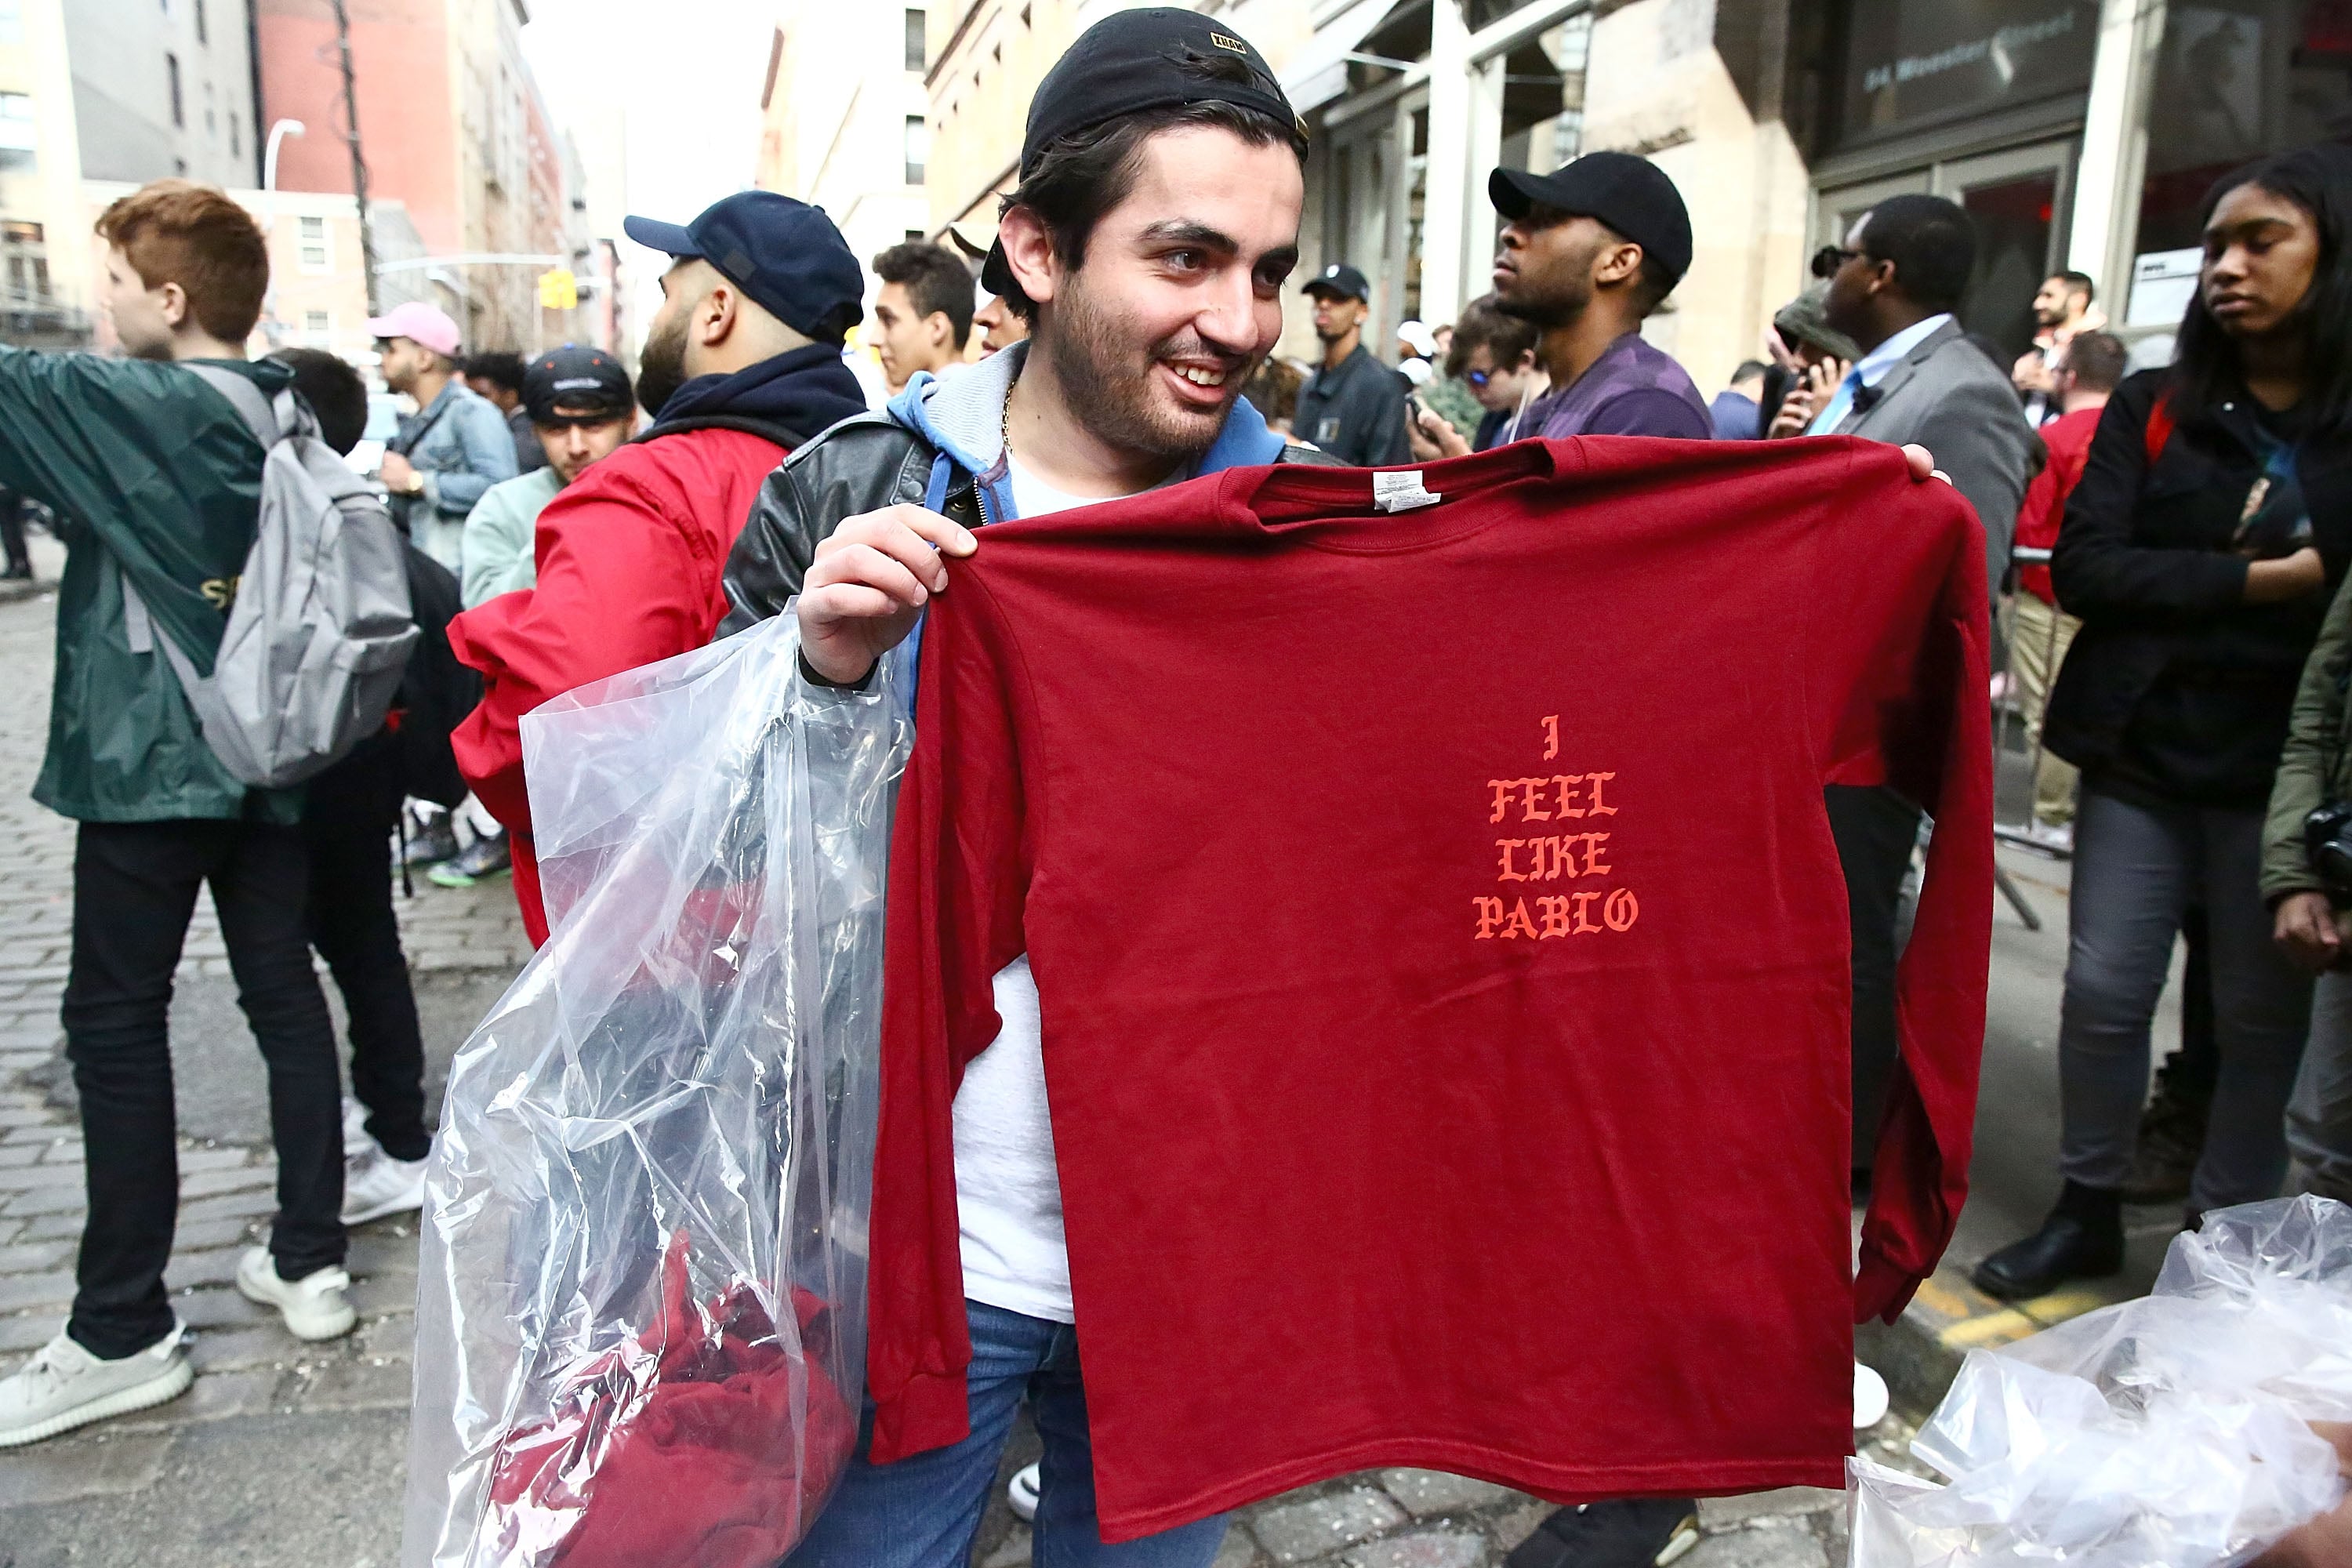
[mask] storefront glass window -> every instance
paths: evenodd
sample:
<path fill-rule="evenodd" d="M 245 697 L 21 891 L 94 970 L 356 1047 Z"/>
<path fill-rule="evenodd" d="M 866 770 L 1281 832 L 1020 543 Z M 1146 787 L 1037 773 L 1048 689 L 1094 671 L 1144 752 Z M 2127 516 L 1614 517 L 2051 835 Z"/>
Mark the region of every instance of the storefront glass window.
<path fill-rule="evenodd" d="M 1578 15 L 1528 39 L 1510 52 L 1504 64 L 1500 163 L 1506 166 L 1546 174 L 1575 158 L 1580 151 L 1586 64 L 1591 33 L 1591 16 Z"/>
<path fill-rule="evenodd" d="M 2099 8 L 2096 0 L 1850 0 L 1845 8 L 1845 53 L 1838 144 L 1851 147 L 2086 89 L 2095 49 Z"/>
<path fill-rule="evenodd" d="M 2352 6 L 2342 0 L 2209 0 L 2168 6 L 2148 122 L 2147 156 L 2137 227 L 2127 325 L 2176 325 L 2189 299 L 2197 270 L 2200 206 L 2214 179 L 2253 158 L 2321 140 L 2352 138 Z"/>

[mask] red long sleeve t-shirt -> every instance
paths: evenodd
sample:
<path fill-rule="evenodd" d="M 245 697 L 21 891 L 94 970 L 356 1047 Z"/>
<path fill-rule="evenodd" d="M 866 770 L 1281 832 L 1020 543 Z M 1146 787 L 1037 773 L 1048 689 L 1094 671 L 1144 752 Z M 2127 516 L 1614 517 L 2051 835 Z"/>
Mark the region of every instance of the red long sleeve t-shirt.
<path fill-rule="evenodd" d="M 1035 978 L 1104 1538 L 1121 1541 L 1367 1465 L 1425 1465 L 1567 1500 L 1838 1484 L 1850 1441 L 1852 1321 L 1896 1312 L 1944 1249 L 1963 1197 L 1984 1012 L 1990 907 L 1990 758 L 1981 528 L 1948 485 L 1913 482 L 1896 448 L 1856 440 L 1707 444 L 1592 438 L 1517 444 L 1406 475 L 1298 467 L 1238 469 L 1119 502 L 992 528 L 930 611 L 891 866 L 868 1346 L 877 1463 L 965 1436 L 967 1360 L 950 1113 L 961 1070 L 996 1035 L 990 977 L 1025 951 Z M 1856 1276 L 1849 1237 L 1849 924 L 1821 787 L 1887 782 L 1927 805 L 1937 823 L 1899 991 L 1903 1041 Z"/>

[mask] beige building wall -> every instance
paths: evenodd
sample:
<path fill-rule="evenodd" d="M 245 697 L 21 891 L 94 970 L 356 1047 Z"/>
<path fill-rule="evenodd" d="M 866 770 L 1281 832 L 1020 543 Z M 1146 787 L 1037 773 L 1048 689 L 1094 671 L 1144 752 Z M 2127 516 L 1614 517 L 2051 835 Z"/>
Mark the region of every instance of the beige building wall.
<path fill-rule="evenodd" d="M 1738 362 L 1758 356 L 1765 326 L 1802 281 L 1810 187 L 1807 170 L 1783 122 L 1753 115 L 1716 45 L 1716 5 L 1710 0 L 1634 0 L 1595 19 L 1585 98 L 1584 149 L 1620 150 L 1648 156 L 1673 180 L 1692 214 L 1695 243 L 1692 267 L 1664 309 L 1644 326 L 1644 337 L 1679 360 L 1706 396 L 1722 388 Z"/>

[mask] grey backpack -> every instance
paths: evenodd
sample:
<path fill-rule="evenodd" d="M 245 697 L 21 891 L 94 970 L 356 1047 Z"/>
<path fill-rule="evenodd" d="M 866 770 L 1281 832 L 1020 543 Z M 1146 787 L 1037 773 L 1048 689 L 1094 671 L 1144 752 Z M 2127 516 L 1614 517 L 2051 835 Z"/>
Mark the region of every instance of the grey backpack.
<path fill-rule="evenodd" d="M 383 725 L 419 630 L 414 622 L 402 542 L 382 500 L 322 439 L 307 407 L 289 390 L 271 402 L 249 378 L 218 366 L 185 365 L 226 397 L 266 449 L 257 525 L 210 675 L 203 677 L 168 635 L 157 638 L 146 607 L 125 577 L 122 584 L 130 643 L 135 652 L 160 647 L 190 700 L 207 744 L 232 775 L 250 787 L 277 788 L 297 784 L 328 767 Z"/>

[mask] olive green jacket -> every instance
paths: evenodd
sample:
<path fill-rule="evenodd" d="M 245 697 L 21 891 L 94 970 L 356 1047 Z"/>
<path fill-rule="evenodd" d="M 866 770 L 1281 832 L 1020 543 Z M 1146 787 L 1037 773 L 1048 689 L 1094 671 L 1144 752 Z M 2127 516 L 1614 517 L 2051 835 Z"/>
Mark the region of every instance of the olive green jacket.
<path fill-rule="evenodd" d="M 2310 812 L 2326 802 L 2352 800 L 2352 759 L 2347 759 L 2347 677 L 2352 670 L 2352 578 L 2348 578 L 2330 605 L 2303 672 L 2269 805 L 2265 826 L 2261 878 L 2263 899 L 2272 904 L 2294 892 L 2325 890 L 2309 866 L 2304 847 L 2303 823 Z"/>
<path fill-rule="evenodd" d="M 55 511 L 69 553 L 57 606 L 55 677 L 47 752 L 33 795 L 64 816 L 98 823 L 205 819 L 299 820 L 302 790 L 250 791 L 228 773 L 203 740 L 191 707 L 162 653 L 131 651 L 121 586 L 127 575 L 148 607 L 158 635 L 170 636 L 201 672 L 209 672 L 257 527 L 264 451 L 231 403 L 191 371 L 172 363 L 0 348 L 0 484 L 38 499 Z M 273 362 L 220 362 L 274 395 L 292 374 Z"/>

